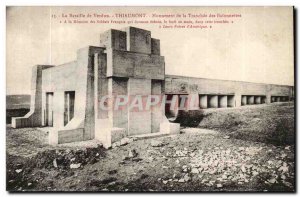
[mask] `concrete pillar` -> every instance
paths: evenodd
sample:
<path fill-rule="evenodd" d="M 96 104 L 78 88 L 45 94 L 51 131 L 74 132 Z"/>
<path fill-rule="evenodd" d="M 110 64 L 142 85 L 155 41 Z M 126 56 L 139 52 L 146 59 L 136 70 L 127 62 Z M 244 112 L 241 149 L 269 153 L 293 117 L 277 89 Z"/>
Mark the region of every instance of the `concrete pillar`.
<path fill-rule="evenodd" d="M 247 105 L 247 96 L 242 96 L 241 103 L 242 106 Z"/>
<path fill-rule="evenodd" d="M 262 104 L 266 103 L 266 97 L 264 96 L 261 97 L 261 102 Z"/>
<path fill-rule="evenodd" d="M 205 109 L 209 106 L 208 105 L 207 95 L 200 95 L 199 97 L 199 101 L 200 109 Z"/>
<path fill-rule="evenodd" d="M 266 102 L 264 103 L 269 104 L 273 101 L 271 101 L 271 97 L 270 93 L 267 93 L 266 98 Z"/>
<path fill-rule="evenodd" d="M 288 97 L 286 96 L 282 96 L 280 100 L 281 102 L 285 102 L 288 101 Z"/>
<path fill-rule="evenodd" d="M 199 110 L 200 108 L 200 98 L 198 93 L 193 93 L 188 95 L 187 105 L 187 109 L 190 110 Z"/>
<path fill-rule="evenodd" d="M 227 106 L 227 96 L 225 95 L 219 95 L 218 98 L 218 107 L 221 108 L 226 108 Z"/>
<path fill-rule="evenodd" d="M 228 95 L 227 98 L 227 107 L 234 107 L 235 106 L 235 102 L 234 97 L 233 95 Z"/>
<path fill-rule="evenodd" d="M 208 98 L 208 108 L 218 108 L 218 96 L 216 95 L 209 95 Z"/>
<path fill-rule="evenodd" d="M 254 96 L 247 96 L 247 104 L 250 105 L 254 104 Z"/>
<path fill-rule="evenodd" d="M 178 104 L 179 110 L 188 110 L 188 103 L 189 95 L 178 95 L 179 97 L 179 102 Z"/>
<path fill-rule="evenodd" d="M 131 135 L 135 135 L 142 134 L 151 133 L 151 111 L 148 111 L 137 108 L 139 107 L 134 107 L 134 108 L 129 106 L 128 113 L 128 119 L 124 116 L 124 121 L 126 122 L 128 121 L 128 134 Z M 145 79 L 129 78 L 128 83 L 127 90 L 128 92 L 130 105 L 143 102 L 146 102 L 147 96 L 152 94 L 151 93 L 151 80 L 147 79 Z M 141 95 L 146 95 L 146 97 L 141 97 Z M 122 118 L 122 115 L 118 116 Z"/>
<path fill-rule="evenodd" d="M 179 95 L 165 95 L 167 96 L 166 99 L 165 110 L 165 114 L 168 119 L 174 119 L 176 118 L 178 114 L 179 102 Z"/>
<path fill-rule="evenodd" d="M 272 103 L 276 101 L 276 97 L 272 96 L 271 97 L 271 103 Z"/>
<path fill-rule="evenodd" d="M 150 108 L 151 110 L 151 131 L 152 133 L 159 132 L 160 130 L 160 126 L 161 120 L 162 120 L 165 113 L 164 109 L 162 110 L 160 105 L 155 105 Z M 155 80 L 151 80 L 151 95 L 162 95 L 162 81 Z"/>
<path fill-rule="evenodd" d="M 233 96 L 234 107 L 240 107 L 242 104 L 242 96 L 238 90 L 236 93 L 235 91 L 235 94 Z"/>
<path fill-rule="evenodd" d="M 276 97 L 276 102 L 280 102 L 280 97 Z"/>
<path fill-rule="evenodd" d="M 46 95 L 46 103 L 45 118 L 45 125 L 48 126 L 53 126 L 53 93 L 47 92 Z"/>
<path fill-rule="evenodd" d="M 261 104 L 261 96 L 255 96 L 255 104 Z"/>

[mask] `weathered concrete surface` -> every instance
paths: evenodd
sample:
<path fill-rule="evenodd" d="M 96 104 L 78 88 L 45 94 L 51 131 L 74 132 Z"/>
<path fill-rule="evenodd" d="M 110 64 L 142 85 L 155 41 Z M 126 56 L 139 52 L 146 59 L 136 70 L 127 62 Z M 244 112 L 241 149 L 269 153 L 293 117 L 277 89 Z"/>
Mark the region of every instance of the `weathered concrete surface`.
<path fill-rule="evenodd" d="M 128 125 L 129 135 L 135 135 L 140 134 L 151 133 L 151 111 L 145 110 L 139 110 L 136 108 L 131 108 L 133 109 L 129 109 L 128 116 Z M 128 92 L 129 98 L 138 99 L 140 99 L 146 101 L 147 97 L 137 97 L 137 95 L 151 95 L 151 80 L 147 79 L 140 79 L 130 78 L 128 82 Z M 136 101 L 132 101 L 133 103 L 138 102 L 139 102 L 137 99 Z"/>
<path fill-rule="evenodd" d="M 133 27 L 127 27 L 123 30 L 126 31 L 127 39 L 127 51 L 129 51 L 139 53 L 151 54 L 151 32 L 146 30 Z"/>
<path fill-rule="evenodd" d="M 218 107 L 221 108 L 226 108 L 227 106 L 227 96 L 223 95 L 219 95 L 218 98 Z"/>
<path fill-rule="evenodd" d="M 247 96 L 244 96 L 243 94 L 241 102 L 242 107 L 243 105 L 247 105 Z"/>
<path fill-rule="evenodd" d="M 250 105 L 254 104 L 254 96 L 247 96 L 247 104 Z"/>
<path fill-rule="evenodd" d="M 155 105 L 150 108 L 151 112 L 151 131 L 152 133 L 156 133 L 160 131 L 160 124 L 165 116 L 165 112 L 163 107 L 163 109 L 159 106 L 161 105 Z M 151 80 L 151 95 L 158 95 L 158 96 L 162 95 L 163 91 L 162 89 L 163 81 L 161 80 Z"/>
<path fill-rule="evenodd" d="M 276 85 L 270 84 L 253 83 L 238 81 L 221 80 L 200 78 L 188 77 L 179 76 L 173 75 L 166 75 L 165 80 L 165 94 L 192 94 L 196 93 L 206 95 L 235 95 L 235 106 L 237 107 L 242 105 L 246 105 L 243 95 L 247 95 L 251 96 L 258 95 L 262 95 L 266 96 L 266 103 L 271 103 L 271 96 L 288 96 L 292 98 L 294 97 L 294 90 L 293 86 Z"/>
<path fill-rule="evenodd" d="M 136 53 L 129 51 L 107 50 L 107 77 L 115 76 L 116 77 L 127 77 L 142 78 L 151 79 L 164 80 L 164 73 L 165 69 L 164 64 L 164 57 L 156 55 L 144 54 Z"/>
<path fill-rule="evenodd" d="M 151 38 L 151 54 L 158 55 L 160 55 L 160 40 L 158 39 Z"/>
<path fill-rule="evenodd" d="M 42 126 L 43 115 L 42 102 L 42 86 L 43 74 L 43 70 L 50 68 L 54 66 L 48 65 L 37 65 L 32 68 L 31 93 L 31 100 L 30 111 L 23 117 L 13 117 L 12 120 L 12 127 L 14 128 L 29 127 L 33 127 Z"/>
<path fill-rule="evenodd" d="M 216 95 L 209 95 L 208 98 L 208 107 L 211 108 L 218 108 L 218 96 Z"/>
<path fill-rule="evenodd" d="M 200 102 L 199 100 L 200 106 L 201 109 L 206 109 L 208 106 L 207 95 L 201 95 L 199 96 Z"/>
<path fill-rule="evenodd" d="M 235 96 L 233 95 L 228 95 L 227 98 L 227 106 L 230 107 L 235 107 Z"/>
<path fill-rule="evenodd" d="M 261 96 L 255 96 L 254 99 L 254 103 L 257 104 L 261 104 Z"/>
<path fill-rule="evenodd" d="M 175 134 L 179 134 L 180 130 L 180 124 L 176 123 L 171 123 L 167 121 L 165 121 L 161 123 L 160 126 L 160 132 L 162 133 Z"/>
<path fill-rule="evenodd" d="M 127 50 L 126 33 L 127 32 L 112 29 L 105 32 L 100 35 L 100 46 L 108 49 L 123 50 L 123 51 Z"/>

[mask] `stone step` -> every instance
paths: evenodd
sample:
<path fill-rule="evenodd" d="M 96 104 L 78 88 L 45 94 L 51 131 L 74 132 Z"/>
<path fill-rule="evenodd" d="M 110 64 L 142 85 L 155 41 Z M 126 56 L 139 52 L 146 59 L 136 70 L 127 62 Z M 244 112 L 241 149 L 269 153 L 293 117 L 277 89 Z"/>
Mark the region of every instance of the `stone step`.
<path fill-rule="evenodd" d="M 143 134 L 131 136 L 128 136 L 128 138 L 144 139 L 154 138 L 158 137 L 162 137 L 165 136 L 170 135 L 169 133 L 155 132 L 157 133 Z"/>

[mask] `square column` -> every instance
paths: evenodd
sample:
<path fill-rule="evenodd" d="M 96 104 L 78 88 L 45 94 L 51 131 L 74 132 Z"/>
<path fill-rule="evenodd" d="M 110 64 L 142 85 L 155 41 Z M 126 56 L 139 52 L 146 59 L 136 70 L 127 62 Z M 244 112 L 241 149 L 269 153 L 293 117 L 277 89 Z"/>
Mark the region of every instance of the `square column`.
<path fill-rule="evenodd" d="M 200 95 L 199 97 L 199 101 L 200 109 L 207 109 L 208 105 L 207 99 L 207 95 Z"/>
<path fill-rule="evenodd" d="M 262 96 L 261 98 L 261 102 L 262 104 L 266 103 L 266 99 L 267 100 L 265 96 Z"/>
<path fill-rule="evenodd" d="M 233 95 L 228 95 L 227 98 L 227 107 L 234 107 L 235 106 L 235 102 L 234 97 Z"/>
<path fill-rule="evenodd" d="M 272 96 L 271 97 L 271 103 L 272 103 L 276 101 L 276 97 Z"/>
<path fill-rule="evenodd" d="M 250 105 L 254 104 L 254 96 L 247 96 L 247 104 Z"/>
<path fill-rule="evenodd" d="M 134 108 L 130 108 L 129 106 L 128 113 L 128 120 L 127 118 L 123 121 L 128 121 L 128 134 L 131 135 L 135 135 L 142 134 L 151 133 L 151 111 L 147 110 L 141 110 L 136 107 Z M 135 104 L 139 102 L 144 102 L 148 95 L 151 95 L 151 80 L 147 79 L 143 79 L 129 78 L 128 83 L 128 93 L 130 105 Z M 145 97 L 139 97 L 141 96 L 147 96 Z M 141 98 L 141 100 L 138 99 Z"/>
<path fill-rule="evenodd" d="M 261 104 L 261 96 L 255 96 L 255 104 Z"/>
<path fill-rule="evenodd" d="M 208 108 L 218 108 L 218 96 L 216 95 L 209 95 L 208 98 Z"/>
<path fill-rule="evenodd" d="M 247 105 L 247 96 L 242 96 L 241 103 L 242 106 Z"/>
<path fill-rule="evenodd" d="M 276 102 L 280 102 L 280 97 L 276 97 Z"/>
<path fill-rule="evenodd" d="M 218 98 L 218 107 L 221 108 L 227 108 L 227 96 L 225 95 L 219 95 Z"/>

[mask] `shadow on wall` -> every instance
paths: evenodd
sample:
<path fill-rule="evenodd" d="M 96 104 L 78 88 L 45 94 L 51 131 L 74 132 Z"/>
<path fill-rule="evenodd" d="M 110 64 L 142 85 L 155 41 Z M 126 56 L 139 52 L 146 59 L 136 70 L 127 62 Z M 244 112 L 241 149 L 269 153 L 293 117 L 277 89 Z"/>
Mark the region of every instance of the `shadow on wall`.
<path fill-rule="evenodd" d="M 12 120 L 12 117 L 22 117 L 26 115 L 30 110 L 29 108 L 22 108 L 18 109 L 6 109 L 6 124 L 11 124 Z"/>

